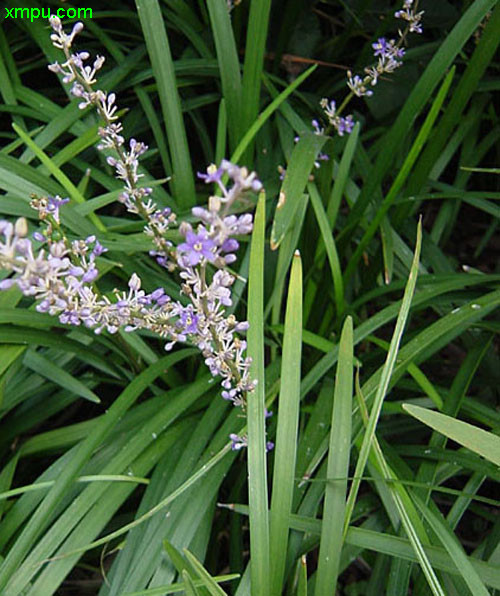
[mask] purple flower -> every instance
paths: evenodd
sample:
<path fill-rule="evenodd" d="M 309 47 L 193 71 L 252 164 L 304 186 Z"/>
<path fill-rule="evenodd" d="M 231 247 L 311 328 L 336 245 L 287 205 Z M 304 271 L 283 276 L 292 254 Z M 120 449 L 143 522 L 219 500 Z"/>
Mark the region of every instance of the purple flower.
<path fill-rule="evenodd" d="M 339 136 L 343 136 L 345 133 L 350 134 L 352 131 L 354 126 L 354 122 L 351 114 L 346 117 L 339 117 L 337 129 Z"/>
<path fill-rule="evenodd" d="M 99 256 L 105 252 L 109 251 L 108 250 L 108 249 L 102 246 L 98 240 L 96 240 L 95 243 L 92 253 L 95 256 Z"/>
<path fill-rule="evenodd" d="M 59 208 L 63 205 L 69 202 L 69 198 L 62 199 L 62 198 L 56 195 L 55 197 L 48 196 L 47 212 L 51 214 L 59 224 Z"/>
<path fill-rule="evenodd" d="M 180 327 L 184 333 L 194 334 L 198 332 L 198 326 L 199 316 L 193 313 L 193 307 L 190 305 L 181 311 L 179 320 L 177 323 L 178 327 Z"/>
<path fill-rule="evenodd" d="M 375 56 L 386 56 L 387 54 L 388 44 L 386 39 L 382 37 L 377 40 L 377 42 L 372 44 L 373 49 L 375 50 L 374 53 Z"/>
<path fill-rule="evenodd" d="M 188 231 L 186 237 L 186 241 L 178 246 L 178 251 L 185 254 L 187 262 L 190 266 L 194 266 L 198 264 L 203 257 L 212 263 L 215 259 L 215 255 L 214 252 L 215 244 L 213 240 L 209 238 L 207 232 L 203 230 L 196 234 L 192 231 Z"/>
<path fill-rule="evenodd" d="M 244 436 L 241 437 L 234 433 L 230 433 L 229 437 L 231 441 L 231 449 L 234 451 L 238 451 L 247 446 L 247 438 L 248 437 Z"/>
<path fill-rule="evenodd" d="M 206 174 L 199 172 L 197 174 L 198 178 L 203 179 L 206 184 L 213 183 L 217 183 L 221 182 L 222 175 L 224 174 L 224 169 L 221 167 L 217 168 L 214 166 L 209 166 Z"/>

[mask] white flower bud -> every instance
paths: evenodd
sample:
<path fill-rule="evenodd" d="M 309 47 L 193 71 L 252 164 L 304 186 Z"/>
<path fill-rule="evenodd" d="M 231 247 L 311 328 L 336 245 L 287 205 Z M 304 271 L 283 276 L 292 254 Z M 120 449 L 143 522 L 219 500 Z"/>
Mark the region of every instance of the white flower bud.
<path fill-rule="evenodd" d="M 141 280 L 137 274 L 133 273 L 130 279 L 128 284 L 130 289 L 135 292 L 139 291 L 141 287 Z"/>
<path fill-rule="evenodd" d="M 23 217 L 19 218 L 18 218 L 15 224 L 15 234 L 19 237 L 25 237 L 28 233 L 28 227 L 27 220 Z"/>
<path fill-rule="evenodd" d="M 208 203 L 209 209 L 211 212 L 217 212 L 220 210 L 221 206 L 221 202 L 220 197 L 214 196 L 210 196 L 209 199 Z"/>

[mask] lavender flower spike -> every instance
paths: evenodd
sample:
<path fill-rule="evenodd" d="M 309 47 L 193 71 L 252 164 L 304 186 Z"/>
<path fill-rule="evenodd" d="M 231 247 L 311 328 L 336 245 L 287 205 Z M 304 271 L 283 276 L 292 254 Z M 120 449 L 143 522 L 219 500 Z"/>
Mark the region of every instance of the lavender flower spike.
<path fill-rule="evenodd" d="M 352 131 L 354 124 L 351 114 L 344 117 L 340 114 L 353 96 L 362 97 L 369 97 L 373 95 L 373 88 L 378 82 L 379 78 L 383 75 L 392 73 L 402 65 L 402 59 L 405 53 L 404 46 L 408 33 L 422 33 L 421 22 L 423 11 L 417 12 L 418 0 L 404 0 L 403 8 L 395 12 L 395 17 L 406 21 L 408 25 L 404 31 L 398 31 L 400 37 L 397 41 L 393 39 L 379 38 L 372 46 L 377 63 L 364 69 L 364 76 L 354 75 L 348 70 L 347 75 L 347 83 L 350 93 L 337 110 L 335 102 L 323 98 L 320 103 L 329 122 L 339 135 L 348 134 Z M 314 126 L 316 132 L 319 127 L 317 122 Z"/>

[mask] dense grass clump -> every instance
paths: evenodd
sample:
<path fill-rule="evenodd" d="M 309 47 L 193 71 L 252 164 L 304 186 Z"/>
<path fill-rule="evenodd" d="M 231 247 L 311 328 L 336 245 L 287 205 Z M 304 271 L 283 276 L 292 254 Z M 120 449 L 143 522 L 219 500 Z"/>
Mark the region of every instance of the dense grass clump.
<path fill-rule="evenodd" d="M 500 593 L 500 532 L 497 484 L 500 470 L 499 359 L 498 173 L 500 4 L 494 0 L 445 1 L 159 0 L 87 2 L 93 17 L 52 19 L 26 17 L 36 9 L 73 9 L 66 1 L 30 2 L 10 2 L 0 31 L 0 595 L 142 595 L 329 596 L 484 595 Z"/>

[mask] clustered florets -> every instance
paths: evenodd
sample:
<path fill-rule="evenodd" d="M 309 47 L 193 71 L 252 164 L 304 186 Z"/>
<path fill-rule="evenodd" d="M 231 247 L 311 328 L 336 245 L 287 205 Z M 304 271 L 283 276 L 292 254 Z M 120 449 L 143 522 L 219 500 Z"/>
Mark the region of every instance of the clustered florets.
<path fill-rule="evenodd" d="M 63 75 L 64 83 L 72 83 L 71 94 L 80 99 L 79 108 L 94 107 L 105 124 L 99 130 L 99 150 L 113 153 L 105 158 L 125 187 L 119 198 L 128 211 L 140 215 L 145 221 L 144 233 L 153 241 L 154 249 L 149 252 L 159 263 L 170 271 L 178 270 L 182 283 L 181 290 L 187 304 L 171 299 L 161 287 L 148 294 L 142 288 L 142 281 L 134 272 L 128 282 L 128 291 L 113 290 L 111 297 L 100 293 L 95 283 L 99 275 L 96 261 L 106 250 L 94 236 L 69 242 L 60 226 L 59 208 L 70 200 L 59 197 L 33 197 L 31 204 L 46 228 L 33 234 L 33 240 L 48 245 L 37 250 L 28 235 L 28 222 L 22 217 L 14 224 L 0 219 L 0 270 L 11 272 L 11 276 L 0 281 L 0 291 L 16 285 L 24 294 L 38 300 L 37 310 L 57 316 L 63 324 L 88 326 L 98 333 L 105 330 L 113 334 L 121 328 L 128 332 L 143 328 L 166 340 L 165 348 L 170 351 L 176 342 L 189 342 L 199 348 L 212 375 L 222 377 L 222 397 L 245 409 L 247 395 L 257 384 L 250 376 L 251 359 L 245 355 L 246 342 L 238 335 L 248 329 L 248 322 L 238 322 L 233 314 L 227 315 L 225 308 L 232 305 L 231 287 L 236 278 L 227 270 L 227 265 L 235 261 L 239 242 L 233 237 L 247 235 L 252 232 L 253 218 L 250 213 L 235 215 L 230 212 L 237 201 L 250 191 L 257 192 L 263 188 L 255 174 L 224 159 L 219 167 L 212 165 L 199 177 L 207 183 L 215 183 L 220 195 L 209 197 L 208 208 L 194 207 L 192 213 L 198 225 L 182 222 L 178 230 L 185 240 L 176 246 L 164 237 L 169 227 L 176 224 L 176 218 L 169 208 L 160 208 L 151 198 L 152 188 L 139 186 L 139 158 L 148 149 L 144 143 L 131 139 L 126 148 L 122 125 L 118 120 L 115 94 L 92 89 L 105 58 L 97 57 L 92 66 L 85 65 L 90 57 L 87 52 L 71 53 L 74 37 L 84 28 L 80 22 L 76 24 L 69 35 L 65 33 L 59 18 L 50 17 L 52 45 L 64 51 L 66 61 L 48 66 L 51 71 Z M 231 436 L 233 449 L 238 449 L 246 443 L 245 437 Z"/>
<path fill-rule="evenodd" d="M 395 17 L 406 21 L 407 26 L 404 31 L 398 30 L 399 37 L 397 41 L 393 39 L 379 38 L 372 46 L 377 63 L 364 69 L 365 76 L 353 75 L 351 71 L 347 71 L 347 85 L 351 93 L 344 101 L 339 109 L 334 101 L 324 98 L 319 102 L 329 123 L 335 130 L 339 136 L 350 133 L 354 126 L 353 115 L 342 116 L 341 113 L 353 95 L 359 97 L 369 97 L 373 95 L 373 88 L 377 83 L 380 76 L 392 73 L 402 65 L 402 59 L 405 53 L 404 44 L 408 33 L 422 33 L 421 22 L 423 11 L 418 12 L 416 8 L 418 1 L 414 4 L 414 0 L 404 0 L 403 8 L 395 12 Z"/>

